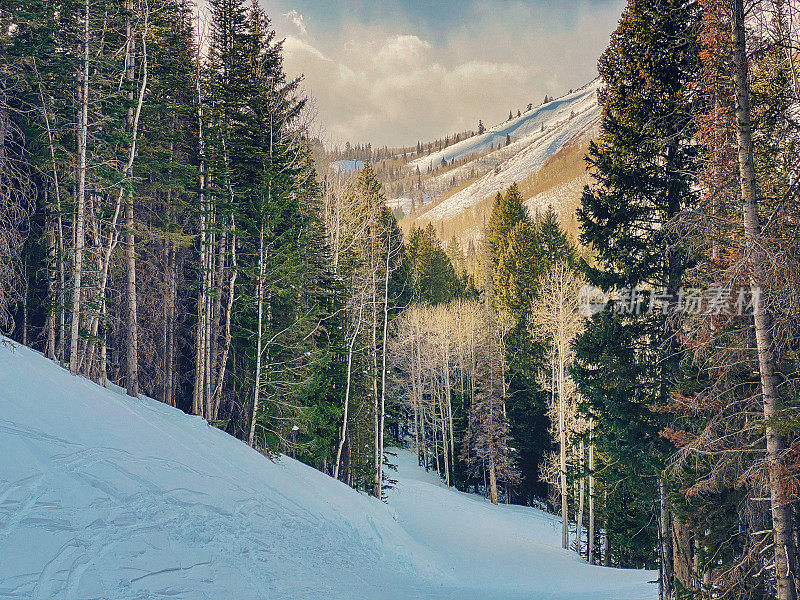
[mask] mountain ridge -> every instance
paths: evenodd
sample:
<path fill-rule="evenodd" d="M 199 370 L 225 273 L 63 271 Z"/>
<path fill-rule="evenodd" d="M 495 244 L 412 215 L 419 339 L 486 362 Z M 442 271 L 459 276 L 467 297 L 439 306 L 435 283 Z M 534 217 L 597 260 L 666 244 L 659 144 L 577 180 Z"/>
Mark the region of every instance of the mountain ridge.
<path fill-rule="evenodd" d="M 480 240 L 482 223 L 487 211 L 487 204 L 493 196 L 506 190 L 513 184 L 520 185 L 530 212 L 536 214 L 551 207 L 575 230 L 574 213 L 582 190 L 589 178 L 582 159 L 588 142 L 598 135 L 602 111 L 597 99 L 597 92 L 601 86 L 601 80 L 597 78 L 580 88 L 488 129 L 485 133 L 467 138 L 429 155 L 412 159 L 407 166 L 408 171 L 434 171 L 437 164 L 455 165 L 439 174 L 432 172 L 424 184 L 430 202 L 406 216 L 403 224 L 421 226 L 431 223 L 440 228 L 440 237 L 454 235 L 463 243 Z M 534 192 L 525 189 L 525 184 L 552 167 L 553 161 L 570 152 L 579 152 L 580 168 L 573 164 L 569 173 L 563 173 L 562 178 L 544 190 L 540 184 Z M 408 208 L 410 198 L 390 199 L 390 205 Z M 499 140 L 507 141 L 499 147 L 494 147 Z M 465 220 L 469 225 L 455 225 Z"/>

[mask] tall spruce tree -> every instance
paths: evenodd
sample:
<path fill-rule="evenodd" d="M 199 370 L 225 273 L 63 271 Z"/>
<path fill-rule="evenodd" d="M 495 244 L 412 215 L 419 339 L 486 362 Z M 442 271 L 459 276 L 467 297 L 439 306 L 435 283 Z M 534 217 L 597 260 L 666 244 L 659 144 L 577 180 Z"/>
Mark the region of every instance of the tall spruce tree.
<path fill-rule="evenodd" d="M 529 220 L 518 185 L 514 184 L 510 187 L 505 194 L 498 193 L 495 198 L 486 231 L 486 242 L 489 254 L 493 264 L 497 264 L 506 248 L 508 237 L 511 231 L 518 223 Z"/>
<path fill-rule="evenodd" d="M 676 216 L 696 201 L 693 174 L 698 154 L 693 105 L 699 70 L 698 32 L 699 14 L 697 3 L 669 0 L 655 4 L 630 1 L 598 66 L 604 85 L 598 97 L 603 108 L 601 139 L 590 145 L 588 160 L 595 183 L 585 189 L 579 214 L 583 241 L 597 252 L 598 267 L 584 266 L 591 283 L 609 292 L 640 287 L 666 301 L 667 309 L 650 313 L 640 314 L 635 305 L 612 304 L 609 312 L 594 319 L 579 344 L 579 379 L 589 415 L 597 424 L 597 440 L 610 465 L 602 477 L 611 485 L 608 503 L 622 503 L 624 498 L 614 498 L 615 491 L 628 490 L 644 502 L 627 503 L 657 516 L 649 527 L 659 533 L 659 544 L 643 551 L 649 565 L 659 557 L 661 598 L 674 598 L 672 524 L 663 471 L 670 449 L 658 432 L 665 423 L 656 407 L 666 405 L 679 377 L 679 357 L 669 313 L 674 312 L 683 276 L 692 259 L 670 227 Z M 619 564 L 625 564 L 629 548 L 640 540 L 619 536 L 618 546 L 610 550 Z M 624 431 L 613 430 L 614 415 L 630 415 Z M 618 394 L 621 380 L 632 388 L 630 394 Z M 591 382 L 586 375 L 590 372 L 600 380 Z M 657 499 L 658 508 L 648 502 Z"/>
<path fill-rule="evenodd" d="M 431 304 L 445 303 L 462 296 L 465 292 L 468 283 L 465 279 L 458 276 L 454 263 L 442 247 L 441 241 L 438 237 L 432 224 L 429 223 L 425 228 L 412 228 L 406 244 L 408 255 L 413 294 L 418 301 Z"/>
<path fill-rule="evenodd" d="M 557 262 L 564 262 L 573 267 L 577 267 L 577 253 L 574 246 L 562 228 L 557 215 L 551 206 L 549 206 L 537 224 L 538 230 L 538 235 L 544 256 L 550 264 Z"/>
<path fill-rule="evenodd" d="M 486 230 L 486 258 L 492 276 L 484 293 L 489 295 L 494 306 L 505 313 L 511 324 L 503 339 L 506 369 L 506 407 L 515 447 L 519 450 L 518 464 L 522 476 L 516 491 L 521 501 L 527 502 L 546 495 L 546 485 L 539 478 L 540 466 L 550 444 L 546 394 L 537 383 L 537 375 L 542 361 L 544 346 L 532 340 L 528 330 L 530 311 L 536 296 L 539 278 L 547 267 L 548 258 L 542 245 L 541 230 L 528 215 L 518 186 L 512 185 L 505 194 L 497 194 Z"/>

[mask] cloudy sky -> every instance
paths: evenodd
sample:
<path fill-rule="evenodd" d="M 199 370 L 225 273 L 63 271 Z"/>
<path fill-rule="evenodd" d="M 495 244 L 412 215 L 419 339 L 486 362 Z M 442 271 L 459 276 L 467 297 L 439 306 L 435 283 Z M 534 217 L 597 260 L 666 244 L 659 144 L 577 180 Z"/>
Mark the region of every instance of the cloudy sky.
<path fill-rule="evenodd" d="M 314 99 L 318 114 L 317 123 L 328 143 L 363 142 L 390 146 L 437 138 L 453 132 L 476 128 L 480 118 L 489 126 L 505 119 L 511 110 L 523 109 L 530 102 L 538 104 L 545 95 L 559 95 L 596 77 L 596 64 L 623 9 L 623 0 L 260 0 L 280 37 L 285 38 L 285 67 L 290 75 L 305 75 L 304 87 Z"/>

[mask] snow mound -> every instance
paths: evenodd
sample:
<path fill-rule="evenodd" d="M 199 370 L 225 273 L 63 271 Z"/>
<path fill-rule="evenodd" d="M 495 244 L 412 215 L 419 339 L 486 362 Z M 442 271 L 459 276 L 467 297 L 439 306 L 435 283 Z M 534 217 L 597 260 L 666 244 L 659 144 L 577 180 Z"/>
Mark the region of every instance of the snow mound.
<path fill-rule="evenodd" d="M 654 598 L 653 573 L 591 567 L 558 547 L 558 520 L 534 509 L 507 506 L 493 507 L 481 498 L 444 489 L 435 477 L 418 467 L 411 453 L 399 453 L 398 486 L 390 492 L 386 505 L 287 457 L 273 462 L 199 419 L 147 398 L 133 399 L 72 375 L 28 348 L 11 346 L 0 337 L 0 550 L 0 599 L 148 599 L 413 600 L 531 600 L 558 599 L 633 600 Z"/>

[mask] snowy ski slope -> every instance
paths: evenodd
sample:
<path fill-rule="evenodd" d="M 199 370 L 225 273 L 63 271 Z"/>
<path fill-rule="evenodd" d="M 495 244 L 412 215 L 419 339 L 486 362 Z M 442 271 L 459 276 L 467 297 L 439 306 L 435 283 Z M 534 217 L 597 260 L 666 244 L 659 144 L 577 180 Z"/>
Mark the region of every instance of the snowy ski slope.
<path fill-rule="evenodd" d="M 466 173 L 475 172 L 481 175 L 479 179 L 424 213 L 424 220 L 435 221 L 451 219 L 493 194 L 504 191 L 514 183 L 523 180 L 540 169 L 548 159 L 568 144 L 595 135 L 601 114 L 601 109 L 597 101 L 597 91 L 602 83 L 597 79 L 577 91 L 526 112 L 520 116 L 487 130 L 484 134 L 469 138 L 440 151 L 411 162 L 408 168 L 424 170 L 440 165 L 443 159 L 448 162 L 465 158 L 496 148 L 493 152 L 471 161 L 440 176 L 442 192 L 446 187 L 446 182 L 455 177 L 457 181 Z M 507 135 L 512 141 L 506 148 Z"/>
<path fill-rule="evenodd" d="M 654 573 L 590 567 L 573 554 L 558 548 L 560 526 L 556 519 L 535 509 L 507 506 L 493 507 L 481 498 L 446 489 L 417 466 L 409 452 L 399 453 L 399 482 L 384 504 L 287 457 L 273 463 L 205 422 L 150 399 L 133 400 L 117 389 L 105 389 L 69 373 L 25 347 L 12 348 L 0 340 L 0 599 L 129 599 L 428 600 L 640 600 L 655 598 Z"/>

